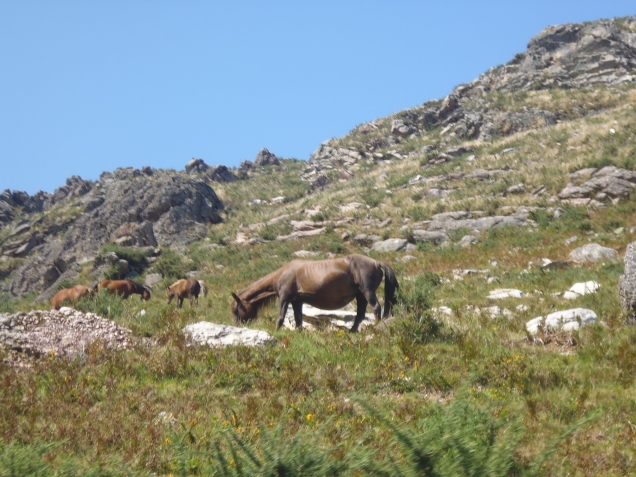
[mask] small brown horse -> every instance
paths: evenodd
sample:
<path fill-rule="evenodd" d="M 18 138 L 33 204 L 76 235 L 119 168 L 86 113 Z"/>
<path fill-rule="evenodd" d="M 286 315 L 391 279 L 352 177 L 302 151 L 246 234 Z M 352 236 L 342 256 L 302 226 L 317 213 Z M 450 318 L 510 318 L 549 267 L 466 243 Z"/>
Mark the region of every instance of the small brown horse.
<path fill-rule="evenodd" d="M 94 291 L 83 285 L 75 285 L 74 287 L 63 289 L 57 292 L 51 301 L 51 305 L 53 309 L 59 310 L 62 302 L 67 300 L 73 303 L 79 300 L 83 297 L 87 295 L 92 296 Z"/>
<path fill-rule="evenodd" d="M 168 304 L 170 304 L 174 297 L 178 299 L 178 307 L 181 308 L 185 298 L 188 297 L 192 308 L 193 304 L 193 300 L 196 300 L 196 304 L 198 305 L 198 297 L 202 287 L 199 281 L 195 278 L 190 278 L 186 279 L 182 279 L 167 287 Z"/>
<path fill-rule="evenodd" d="M 304 303 L 323 309 L 331 310 L 343 307 L 355 298 L 357 302 L 357 314 L 351 332 L 356 332 L 360 323 L 364 318 L 367 304 L 371 304 L 377 321 L 381 319 L 381 308 L 375 293 L 385 274 L 385 302 L 383 318 L 388 317 L 395 302 L 395 292 L 399 285 L 393 270 L 386 264 L 362 255 L 355 254 L 342 258 L 318 261 L 295 260 L 253 283 L 237 295 L 233 293 L 232 313 L 236 324 L 255 318 L 261 307 L 278 297 L 280 301 L 277 330 L 283 325 L 288 306 L 292 305 L 297 328 L 302 328 L 302 307 Z"/>
<path fill-rule="evenodd" d="M 105 290 L 111 294 L 123 296 L 121 297 L 125 299 L 132 294 L 139 294 L 145 300 L 150 299 L 150 292 L 147 288 L 128 279 L 122 280 L 103 280 L 98 286 L 98 291 Z"/>

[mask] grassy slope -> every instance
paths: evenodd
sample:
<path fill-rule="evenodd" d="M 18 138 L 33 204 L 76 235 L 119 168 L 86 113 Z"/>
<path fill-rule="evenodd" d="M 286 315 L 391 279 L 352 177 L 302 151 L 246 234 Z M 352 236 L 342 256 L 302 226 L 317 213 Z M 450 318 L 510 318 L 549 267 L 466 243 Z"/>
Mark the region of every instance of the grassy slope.
<path fill-rule="evenodd" d="M 622 264 L 599 264 L 546 272 L 534 265 L 542 258 L 565 259 L 571 249 L 591 241 L 623 251 L 633 236 L 614 233 L 615 228 L 636 226 L 636 200 L 629 198 L 598 212 L 570 207 L 559 221 L 538 213 L 536 229 L 502 229 L 481 235 L 481 243 L 468 249 L 419 247 L 410 263 L 396 260 L 403 254 L 381 256 L 394 266 L 402 288 L 395 323 L 362 333 L 274 331 L 275 307 L 248 326 L 266 330 L 278 337 L 277 344 L 260 349 L 204 349 L 187 347 L 180 331 L 185 324 L 202 320 L 230 324 L 230 293 L 289 261 L 295 249 L 315 250 L 322 256 L 365 251 L 341 238 L 342 229 L 317 238 L 208 250 L 194 243 L 179 266 L 202 271 L 211 293 L 197 309 L 173 310 L 159 294 L 146 304 L 133 300 L 111 305 L 112 318 L 142 336 L 151 336 L 160 346 L 113 353 L 91 348 L 85 359 L 70 363 L 47 359 L 20 371 L 0 364 L 0 436 L 5 444 L 0 453 L 0 468 L 12 452 L 27 459 L 43 454 L 52 467 L 75 466 L 79 476 L 101 456 L 103 467 L 117 474 L 125 467 L 140 473 L 205 475 L 223 463 L 214 444 L 230 431 L 246 441 L 260 458 L 274 448 L 284 463 L 304 466 L 307 475 L 326 475 L 329 463 L 341 466 L 340 472 L 361 475 L 391 463 L 394 475 L 399 468 L 424 474 L 422 459 L 408 449 L 404 439 L 416 439 L 439 475 L 483 474 L 525 475 L 552 444 L 556 446 L 539 468 L 543 475 L 625 475 L 634 472 L 636 329 L 623 325 L 616 287 Z M 492 99 L 503 109 L 516 110 L 527 104 L 558 111 L 586 102 L 603 113 L 484 143 L 471 142 L 478 160 L 468 164 L 463 157 L 433 169 L 420 169 L 420 156 L 389 164 L 361 164 L 354 179 L 304 198 L 299 176 L 305 163 L 287 162 L 285 170 L 270 168 L 247 181 L 214 187 L 230 209 L 225 223 L 210 227 L 210 240 L 222 242 L 253 225 L 285 213 L 301 219 L 301 209 L 322 205 L 321 218 L 344 218 L 337 206 L 356 200 L 376 206 L 355 214 L 349 233 L 374 232 L 393 237 L 403 236 L 402 219 L 423 220 L 440 211 L 483 210 L 496 214 L 509 205 L 555 206 L 547 200 L 566 184 L 568 172 L 590 165 L 614 164 L 633 168 L 636 88 L 590 91 L 542 91 Z M 528 342 L 523 328 L 526 320 L 555 310 L 581 306 L 595 310 L 607 326 L 593 326 L 575 334 L 546 337 L 544 344 Z M 512 171 L 494 183 L 443 182 L 444 188 L 456 190 L 445 199 L 422 199 L 423 190 L 403 186 L 411 176 L 507 167 Z M 601 292 L 568 303 L 551 295 L 579 281 L 600 281 Z M 511 320 L 470 314 L 465 307 L 496 305 L 511 309 L 516 315 Z M 250 461 L 223 439 L 220 445 L 231 474 Z M 547 196 L 502 196 L 506 186 L 523 182 L 528 191 L 543 183 L 549 189 Z M 525 298 L 489 302 L 487 292 L 495 287 L 515 287 L 529 294 Z M 483 275 L 472 275 L 459 282 L 452 279 L 453 268 L 489 269 L 500 283 L 487 285 Z M 435 130 L 414 140 L 409 150 L 419 150 L 423 144 L 458 143 Z M 441 327 L 428 319 L 427 307 L 444 304 L 455 310 Z M 295 200 L 282 206 L 248 207 L 247 200 L 282 195 Z M 366 216 L 394 221 L 381 232 L 361 225 Z M 277 224 L 259 232 L 265 237 L 289 233 L 290 226 Z M 462 456 L 451 454 L 445 444 L 455 450 L 464 446 L 471 451 Z M 13 303 L 16 309 L 30 309 L 32 302 Z M 104 303 L 81 305 L 107 312 Z M 58 443 L 54 450 L 42 448 L 38 442 Z M 441 275 L 442 281 L 437 286 L 427 271 Z M 393 425 L 407 433 L 401 444 Z M 521 302 L 530 308 L 525 313 L 514 310 Z M 565 238 L 579 236 L 574 244 L 564 245 Z M 141 318 L 136 314 L 143 307 L 149 312 Z M 315 463 L 297 460 L 306 455 Z M 500 154 L 512 146 L 516 152 Z"/>

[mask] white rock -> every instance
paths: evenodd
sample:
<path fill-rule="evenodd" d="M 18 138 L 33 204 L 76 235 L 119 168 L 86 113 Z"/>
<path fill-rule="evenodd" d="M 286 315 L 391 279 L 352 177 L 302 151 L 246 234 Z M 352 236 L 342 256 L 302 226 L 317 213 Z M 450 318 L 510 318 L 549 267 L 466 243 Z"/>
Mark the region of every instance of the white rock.
<path fill-rule="evenodd" d="M 577 283 L 568 290 L 575 293 L 579 295 L 584 295 L 594 293 L 600 288 L 600 284 L 595 281 L 590 281 L 586 282 Z"/>
<path fill-rule="evenodd" d="M 572 250 L 569 255 L 570 260 L 577 263 L 594 262 L 604 261 L 605 260 L 614 262 L 619 260 L 618 252 L 616 250 L 602 246 L 598 244 L 592 243 Z"/>
<path fill-rule="evenodd" d="M 220 346 L 221 347 L 238 345 L 251 346 L 256 346 L 263 345 L 267 342 L 275 339 L 268 333 L 263 331 L 216 324 L 208 322 L 199 322 L 187 326 L 183 329 L 184 333 L 188 335 L 192 341 L 198 344 L 214 347 Z"/>
<path fill-rule="evenodd" d="M 337 328 L 350 329 L 353 325 L 356 316 L 356 312 L 351 305 L 337 310 L 323 310 L 307 304 L 303 304 L 302 312 L 303 316 L 303 328 L 307 330 L 330 328 Z M 284 326 L 289 329 L 296 329 L 295 322 L 292 306 L 290 306 L 285 317 Z M 375 316 L 371 313 L 365 313 L 365 319 L 359 324 L 359 330 L 375 323 Z"/>
<path fill-rule="evenodd" d="M 515 289 L 495 289 L 490 292 L 488 296 L 489 299 L 515 298 L 520 298 L 524 296 L 524 294 L 522 291 Z"/>
<path fill-rule="evenodd" d="M 549 314 L 545 317 L 540 316 L 531 320 L 526 323 L 526 329 L 531 334 L 537 334 L 542 326 L 547 330 L 553 331 L 558 330 L 569 331 L 578 330 L 580 326 L 584 326 L 598 322 L 598 318 L 595 312 L 588 309 L 576 308 Z"/>
<path fill-rule="evenodd" d="M 319 254 L 316 252 L 308 251 L 304 250 L 294 251 L 293 254 L 294 256 L 300 258 L 309 258 L 317 256 Z"/>
<path fill-rule="evenodd" d="M 519 305 L 517 305 L 516 310 L 521 311 L 519 312 L 524 312 L 530 309 L 529 308 L 527 305 L 521 304 Z"/>
<path fill-rule="evenodd" d="M 511 311 L 507 309 L 502 309 L 498 306 L 494 306 L 490 307 L 487 307 L 480 311 L 487 314 L 492 318 L 496 318 L 500 316 L 503 316 L 507 318 L 512 318 L 513 315 Z"/>
<path fill-rule="evenodd" d="M 441 307 L 436 307 L 432 308 L 433 313 L 437 314 L 442 315 L 452 316 L 453 312 L 452 312 L 451 308 L 450 308 L 446 306 L 439 306 Z"/>
<path fill-rule="evenodd" d="M 350 212 L 358 209 L 364 206 L 363 205 L 363 204 L 357 202 L 353 202 L 348 204 L 340 206 L 341 213 L 342 212 Z"/>
<path fill-rule="evenodd" d="M 562 298 L 569 300 L 571 300 L 579 298 L 581 295 L 575 292 L 571 291 L 567 291 L 562 294 Z"/>

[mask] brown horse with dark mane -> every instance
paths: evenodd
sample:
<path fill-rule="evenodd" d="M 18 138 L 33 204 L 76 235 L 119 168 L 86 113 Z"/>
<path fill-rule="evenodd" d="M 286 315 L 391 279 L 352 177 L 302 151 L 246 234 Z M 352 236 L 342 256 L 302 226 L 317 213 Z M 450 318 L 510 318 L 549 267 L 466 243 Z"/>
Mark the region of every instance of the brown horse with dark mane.
<path fill-rule="evenodd" d="M 98 286 L 98 291 L 105 290 L 111 294 L 118 295 L 125 299 L 129 297 L 132 294 L 139 294 L 145 300 L 150 299 L 150 292 L 147 288 L 128 279 L 122 280 L 103 280 Z"/>
<path fill-rule="evenodd" d="M 87 295 L 93 295 L 94 291 L 83 285 L 75 285 L 74 287 L 63 289 L 57 292 L 51 301 L 51 305 L 53 309 L 59 310 L 61 306 L 61 303 L 68 300 L 73 303 L 79 300 L 83 297 Z"/>
<path fill-rule="evenodd" d="M 192 308 L 193 302 L 195 299 L 198 306 L 198 297 L 201 290 L 202 289 L 201 284 L 196 278 L 189 278 L 187 279 L 182 279 L 167 287 L 168 305 L 175 298 L 177 299 L 179 308 L 182 308 L 183 300 L 188 297 Z"/>
<path fill-rule="evenodd" d="M 237 295 L 233 293 L 232 313 L 236 324 L 255 318 L 260 308 L 278 297 L 280 302 L 277 330 L 283 325 L 288 306 L 292 305 L 297 328 L 302 329 L 302 307 L 304 303 L 323 309 L 330 310 L 338 309 L 348 304 L 355 298 L 357 302 L 357 314 L 351 332 L 356 332 L 360 323 L 365 317 L 366 306 L 370 303 L 377 321 L 381 318 L 381 308 L 375 293 L 381 282 L 384 271 L 385 281 L 385 301 L 383 318 L 389 316 L 395 300 L 395 292 L 399 285 L 394 272 L 387 264 L 362 255 L 353 254 L 343 258 L 318 261 L 295 260 L 253 283 Z"/>

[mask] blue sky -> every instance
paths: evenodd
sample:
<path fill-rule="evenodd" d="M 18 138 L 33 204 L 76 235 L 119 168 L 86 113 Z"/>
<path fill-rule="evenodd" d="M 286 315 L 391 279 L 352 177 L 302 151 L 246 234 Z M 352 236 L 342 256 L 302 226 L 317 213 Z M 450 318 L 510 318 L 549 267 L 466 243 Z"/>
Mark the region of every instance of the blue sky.
<path fill-rule="evenodd" d="M 549 25 L 636 14 L 636 4 L 632 1 L 433 1 L 206 1 L 24 1 L 0 2 L 0 190 L 52 191 L 73 174 L 95 180 L 101 172 L 124 166 L 182 169 L 192 157 L 202 158 L 210 165 L 237 166 L 243 159 L 253 159 L 262 146 L 279 156 L 306 159 L 324 140 L 345 134 L 357 125 L 447 95 L 455 85 L 472 80 L 490 67 L 507 62 L 525 48 L 530 38 Z"/>

